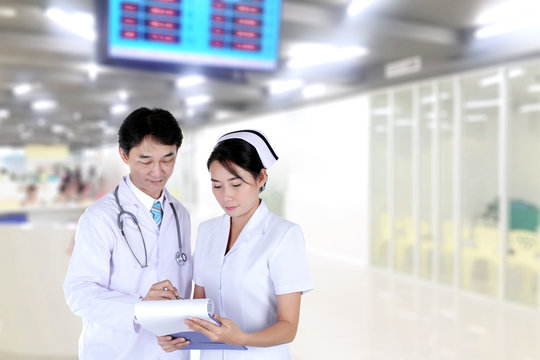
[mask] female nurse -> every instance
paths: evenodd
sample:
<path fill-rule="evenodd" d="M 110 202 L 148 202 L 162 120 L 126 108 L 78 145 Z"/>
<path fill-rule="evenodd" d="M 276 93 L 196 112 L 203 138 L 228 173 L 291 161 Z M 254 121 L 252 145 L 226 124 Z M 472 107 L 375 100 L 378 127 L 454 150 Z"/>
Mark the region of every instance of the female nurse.
<path fill-rule="evenodd" d="M 201 350 L 201 359 L 290 359 L 288 345 L 295 337 L 299 320 L 301 294 L 312 289 L 313 285 L 302 232 L 299 226 L 271 213 L 258 194 L 264 190 L 268 178 L 267 171 L 278 158 L 267 139 L 262 133 L 252 130 L 243 130 L 226 134 L 219 139 L 207 162 L 214 196 L 225 212 L 222 216 L 202 223 L 199 228 L 194 258 L 194 298 L 210 298 L 214 302 L 217 315 L 215 317 L 223 326 L 218 326 L 201 319 L 185 320 L 190 329 L 201 332 L 214 341 L 246 346 L 249 350 Z M 164 351 L 173 351 L 183 346 L 182 339 L 175 339 L 165 336 L 157 339 Z"/>

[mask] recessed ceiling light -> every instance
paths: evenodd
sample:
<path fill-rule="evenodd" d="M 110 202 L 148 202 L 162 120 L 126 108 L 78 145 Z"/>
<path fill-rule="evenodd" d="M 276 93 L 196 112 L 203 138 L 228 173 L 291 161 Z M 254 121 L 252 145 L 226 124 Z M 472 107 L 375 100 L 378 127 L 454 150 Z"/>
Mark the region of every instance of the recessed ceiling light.
<path fill-rule="evenodd" d="M 57 8 L 48 8 L 45 14 L 59 25 L 72 32 L 90 41 L 95 41 L 96 35 L 94 28 L 94 19 L 92 15 L 80 12 L 73 12 L 69 13 Z"/>
<path fill-rule="evenodd" d="M 202 84 L 206 81 L 204 77 L 199 75 L 188 75 L 190 76 L 185 76 L 177 79 L 176 82 L 176 86 L 179 88 L 183 88 L 190 87 Z"/>
<path fill-rule="evenodd" d="M 110 109 L 110 113 L 113 115 L 117 115 L 127 112 L 128 108 L 127 104 L 121 103 L 120 104 L 116 104 L 111 106 Z"/>
<path fill-rule="evenodd" d="M 523 75 L 524 75 L 524 69 L 522 68 L 515 68 L 508 71 L 508 75 L 510 78 L 514 78 L 519 77 Z"/>
<path fill-rule="evenodd" d="M 365 10 L 373 1 L 374 0 L 352 0 L 349 4 L 347 8 L 347 14 L 352 17 L 356 16 Z"/>
<path fill-rule="evenodd" d="M 211 102 L 212 98 L 208 95 L 197 95 L 195 96 L 187 97 L 185 101 L 187 106 L 197 106 L 206 104 L 210 102 Z"/>
<path fill-rule="evenodd" d="M 303 80 L 297 79 L 289 79 L 285 80 L 275 80 L 268 82 L 267 86 L 269 91 L 271 95 L 276 95 L 292 91 L 301 88 L 304 84 Z"/>
<path fill-rule="evenodd" d="M 8 18 L 12 18 L 16 16 L 17 16 L 17 12 L 14 8 L 8 7 L 0 7 L 0 17 Z"/>
<path fill-rule="evenodd" d="M 51 132 L 54 134 L 60 134 L 65 132 L 66 130 L 65 126 L 61 124 L 53 124 L 51 128 Z"/>
<path fill-rule="evenodd" d="M 99 69 L 97 65 L 93 63 L 87 66 L 87 70 L 86 68 L 88 78 L 92 81 L 95 81 L 97 78 L 99 71 Z"/>
<path fill-rule="evenodd" d="M 14 85 L 12 89 L 12 93 L 16 96 L 20 96 L 24 95 L 28 93 L 34 89 L 34 85 L 29 83 L 19 83 L 21 84 Z"/>
<path fill-rule="evenodd" d="M 45 111 L 55 109 L 57 106 L 57 102 L 53 100 L 37 100 L 33 102 L 32 101 L 31 106 L 32 110 L 37 111 Z"/>
<path fill-rule="evenodd" d="M 126 101 L 129 97 L 129 93 L 125 90 L 119 90 L 118 92 L 118 96 L 121 101 Z"/>
<path fill-rule="evenodd" d="M 368 53 L 367 49 L 357 46 L 350 46 L 340 47 L 324 44 L 302 44 L 293 47 L 289 53 L 291 57 L 287 65 L 290 68 L 300 68 L 324 64 L 348 60 L 364 56 Z"/>
<path fill-rule="evenodd" d="M 2 120 L 6 119 L 10 117 L 10 112 L 9 110 L 4 108 L 0 108 L 0 120 Z"/>

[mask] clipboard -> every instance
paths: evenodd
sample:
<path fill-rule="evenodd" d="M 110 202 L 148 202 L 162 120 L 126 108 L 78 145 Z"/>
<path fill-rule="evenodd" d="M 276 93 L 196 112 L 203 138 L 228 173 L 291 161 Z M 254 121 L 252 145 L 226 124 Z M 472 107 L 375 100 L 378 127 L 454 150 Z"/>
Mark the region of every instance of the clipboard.
<path fill-rule="evenodd" d="M 214 342 L 209 338 L 203 334 L 199 332 L 195 331 L 188 331 L 184 332 L 181 332 L 169 335 L 175 338 L 182 337 L 191 342 L 188 346 L 178 349 L 181 350 L 247 350 L 247 347 L 239 345 L 234 345 L 228 344 L 221 342 Z"/>
<path fill-rule="evenodd" d="M 222 325 L 209 314 L 214 314 L 214 305 L 211 299 L 188 299 L 186 300 L 150 300 L 138 302 L 135 306 L 135 317 L 137 322 L 145 329 L 157 336 L 171 335 L 174 338 L 183 337 L 191 342 L 189 345 L 179 350 L 203 349 L 228 350 L 247 350 L 247 347 L 243 346 L 233 345 L 220 342 L 214 342 L 202 333 L 190 330 L 184 323 L 184 319 L 190 319 L 194 317 L 200 318 L 211 322 L 218 326 Z"/>

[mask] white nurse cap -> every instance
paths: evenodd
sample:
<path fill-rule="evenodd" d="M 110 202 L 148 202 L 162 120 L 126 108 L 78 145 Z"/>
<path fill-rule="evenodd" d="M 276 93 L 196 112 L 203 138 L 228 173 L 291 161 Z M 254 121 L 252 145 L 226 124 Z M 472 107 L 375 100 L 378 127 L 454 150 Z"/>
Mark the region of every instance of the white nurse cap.
<path fill-rule="evenodd" d="M 231 139 L 241 139 L 247 142 L 253 146 L 256 150 L 263 165 L 264 169 L 269 169 L 278 159 L 278 157 L 272 148 L 268 140 L 265 135 L 261 132 L 256 130 L 241 130 L 228 133 L 219 138 L 216 146 L 223 141 Z"/>

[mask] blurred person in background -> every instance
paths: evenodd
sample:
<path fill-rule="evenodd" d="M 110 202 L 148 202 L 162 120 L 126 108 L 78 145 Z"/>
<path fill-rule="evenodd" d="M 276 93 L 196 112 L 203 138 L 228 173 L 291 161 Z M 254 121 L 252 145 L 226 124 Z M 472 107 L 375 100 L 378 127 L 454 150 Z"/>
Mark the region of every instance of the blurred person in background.
<path fill-rule="evenodd" d="M 177 121 L 169 111 L 159 109 L 138 108 L 126 117 L 119 130 L 119 156 L 129 166 L 130 174 L 122 179 L 115 190 L 103 196 L 86 210 L 79 220 L 75 237 L 75 244 L 64 284 L 64 291 L 67 304 L 75 314 L 82 317 L 83 327 L 79 343 L 79 358 L 84 360 L 97 359 L 189 359 L 189 352 L 165 353 L 157 343 L 155 336 L 141 328 L 134 317 L 135 304 L 142 300 L 171 299 L 190 296 L 192 275 L 190 240 L 190 220 L 188 212 L 181 203 L 170 195 L 165 186 L 174 169 L 183 136 Z"/>
<path fill-rule="evenodd" d="M 190 329 L 201 332 L 212 340 L 230 344 L 247 346 L 248 350 L 201 350 L 201 359 L 290 359 L 288 344 L 295 338 L 299 320 L 301 294 L 314 288 L 308 262 L 303 234 L 300 226 L 271 213 L 258 194 L 264 190 L 268 178 L 267 171 L 278 158 L 267 139 L 262 133 L 252 130 L 244 130 L 226 134 L 219 139 L 207 162 L 214 196 L 225 212 L 222 216 L 202 223 L 199 228 L 194 256 L 194 298 L 210 298 L 214 302 L 217 314 L 213 316 L 223 325 L 218 326 L 201 319 L 185 320 Z M 173 339 L 169 336 L 157 337 L 164 351 L 173 351 L 184 346 L 183 339 Z"/>

